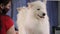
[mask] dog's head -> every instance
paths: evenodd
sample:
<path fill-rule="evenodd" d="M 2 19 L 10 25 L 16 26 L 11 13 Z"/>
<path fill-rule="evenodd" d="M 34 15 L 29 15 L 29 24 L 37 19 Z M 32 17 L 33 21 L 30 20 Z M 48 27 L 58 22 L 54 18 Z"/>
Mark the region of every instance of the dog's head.
<path fill-rule="evenodd" d="M 44 18 L 46 15 L 47 14 L 46 9 L 46 3 L 40 1 L 36 1 L 34 2 L 28 3 L 28 6 L 32 11 L 35 17 L 36 16 L 40 18 Z"/>

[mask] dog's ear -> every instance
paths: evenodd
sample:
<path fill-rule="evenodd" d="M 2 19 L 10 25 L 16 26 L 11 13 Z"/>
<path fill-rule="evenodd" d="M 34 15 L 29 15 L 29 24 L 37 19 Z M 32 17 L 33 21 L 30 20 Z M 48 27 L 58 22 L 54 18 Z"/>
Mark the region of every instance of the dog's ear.
<path fill-rule="evenodd" d="M 24 10 L 28 7 L 20 7 L 18 8 L 17 9 L 18 13 L 19 12 Z"/>
<path fill-rule="evenodd" d="M 17 8 L 18 13 L 21 9 L 20 6 L 19 8 Z"/>
<path fill-rule="evenodd" d="M 33 7 L 33 4 L 32 3 L 28 3 L 28 7 Z"/>
<path fill-rule="evenodd" d="M 43 3 L 46 4 L 47 2 L 47 0 L 43 0 Z"/>

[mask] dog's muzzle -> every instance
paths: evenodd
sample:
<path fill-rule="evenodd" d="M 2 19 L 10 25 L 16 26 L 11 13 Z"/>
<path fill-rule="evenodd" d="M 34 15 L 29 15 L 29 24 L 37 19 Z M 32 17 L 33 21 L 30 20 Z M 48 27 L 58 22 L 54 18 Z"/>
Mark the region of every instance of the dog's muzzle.
<path fill-rule="evenodd" d="M 41 18 L 45 18 L 43 17 L 47 14 L 43 13 L 41 17 L 38 13 L 38 16 Z"/>

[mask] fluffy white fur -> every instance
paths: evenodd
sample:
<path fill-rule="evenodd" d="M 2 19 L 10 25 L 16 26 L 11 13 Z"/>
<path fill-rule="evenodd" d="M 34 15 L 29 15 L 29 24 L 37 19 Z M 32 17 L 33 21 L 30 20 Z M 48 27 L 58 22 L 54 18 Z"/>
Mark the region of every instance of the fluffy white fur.
<path fill-rule="evenodd" d="M 47 15 L 46 6 L 47 5 L 43 2 L 39 1 L 35 1 L 35 2 L 28 3 L 28 7 L 18 8 L 17 21 L 19 32 L 19 34 L 50 34 L 50 30 L 49 27 L 50 27 L 49 23 L 49 19 Z M 43 14 L 43 13 L 45 13 L 44 17 Z"/>

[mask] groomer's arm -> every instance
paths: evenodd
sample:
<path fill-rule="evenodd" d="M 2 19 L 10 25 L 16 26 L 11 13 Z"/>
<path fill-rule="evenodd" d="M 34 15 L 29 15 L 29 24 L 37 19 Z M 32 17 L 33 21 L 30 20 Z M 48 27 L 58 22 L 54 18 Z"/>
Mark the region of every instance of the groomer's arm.
<path fill-rule="evenodd" d="M 9 29 L 7 32 L 7 34 L 16 34 L 15 27 L 14 29 L 14 25 L 10 28 Z"/>

